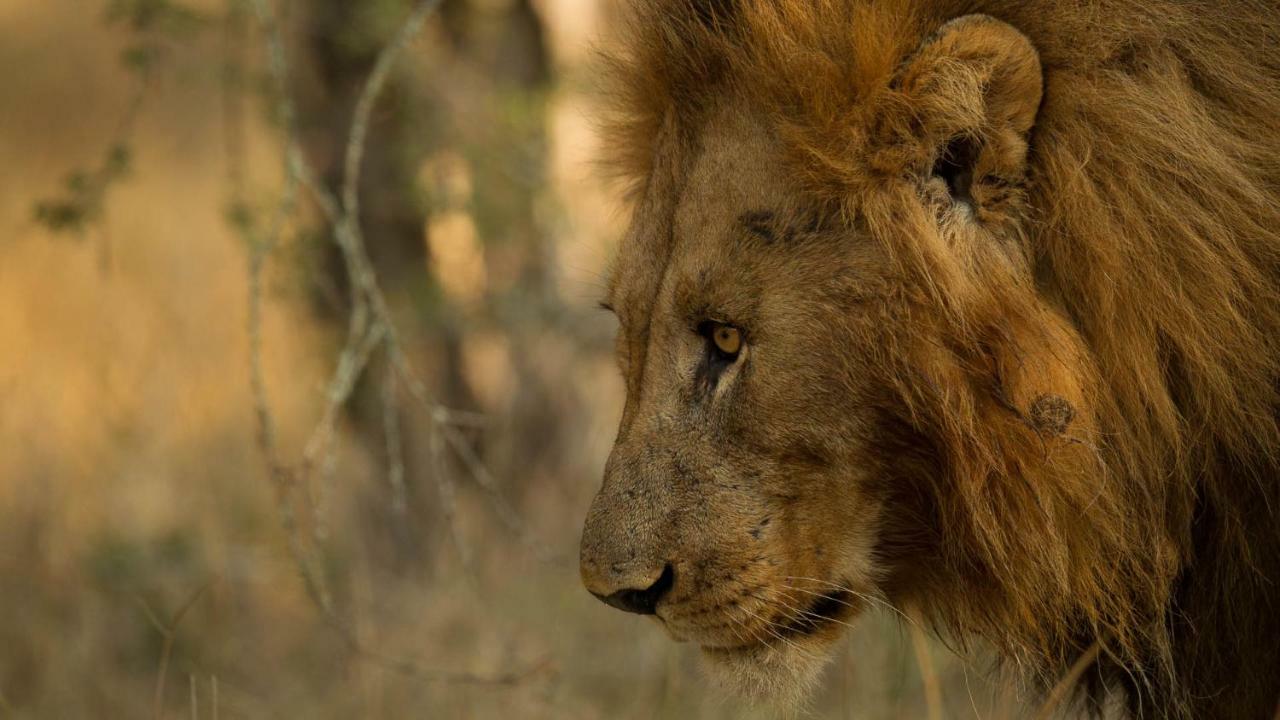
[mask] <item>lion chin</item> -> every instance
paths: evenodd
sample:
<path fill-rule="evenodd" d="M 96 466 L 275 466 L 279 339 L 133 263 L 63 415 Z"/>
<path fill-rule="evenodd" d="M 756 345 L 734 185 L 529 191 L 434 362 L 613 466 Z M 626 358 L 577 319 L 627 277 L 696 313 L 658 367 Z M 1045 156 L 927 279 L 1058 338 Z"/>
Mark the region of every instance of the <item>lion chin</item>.
<path fill-rule="evenodd" d="M 833 656 L 833 642 L 818 637 L 731 649 L 708 647 L 702 647 L 704 672 L 723 692 L 757 706 L 764 706 L 784 716 L 799 713 L 813 695 L 823 670 Z"/>

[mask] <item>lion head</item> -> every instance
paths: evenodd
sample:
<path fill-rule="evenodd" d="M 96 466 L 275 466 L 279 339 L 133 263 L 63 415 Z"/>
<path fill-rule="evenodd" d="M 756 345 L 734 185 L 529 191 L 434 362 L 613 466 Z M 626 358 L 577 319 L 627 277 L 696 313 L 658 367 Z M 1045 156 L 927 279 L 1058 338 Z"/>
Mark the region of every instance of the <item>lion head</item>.
<path fill-rule="evenodd" d="M 1275 411 L 1276 360 L 1257 353 L 1276 344 L 1262 334 L 1277 313 L 1201 319 L 1152 305 L 1170 297 L 1162 285 L 1143 298 L 1128 266 L 1107 285 L 1109 233 L 1126 228 L 1109 204 L 1137 215 L 1150 197 L 1090 197 L 1090 192 L 1127 190 L 1113 148 L 1099 148 L 1104 177 L 1087 174 L 1069 98 L 1046 97 L 1045 50 L 1021 28 L 1036 28 L 1059 64 L 1071 48 L 1046 30 L 1051 18 L 947 15 L 946 3 L 655 0 L 644 5 L 616 68 L 624 111 L 612 135 L 626 170 L 637 180 L 635 213 L 613 270 L 605 305 L 618 315 L 617 358 L 627 387 L 619 433 L 582 536 L 581 573 L 588 590 L 616 608 L 654 616 L 674 639 L 700 644 L 711 664 L 746 692 L 792 698 L 812 681 L 842 629 L 868 607 L 912 608 L 955 633 L 981 635 L 1007 656 L 1052 674 L 1096 643 L 1108 659 L 1150 689 L 1176 674 L 1167 612 L 1189 556 L 1190 488 L 1168 478 L 1183 470 L 1159 455 L 1182 453 L 1186 413 L 1224 412 L 1223 395 L 1249 405 L 1259 418 Z M 1219 383 L 1170 379 L 1170 356 L 1240 374 Z M 1252 347 L 1252 353 L 1203 355 L 1206 323 Z M 1211 287 L 1240 303 L 1240 275 L 1209 263 L 1200 269 Z M 1220 414 L 1222 448 L 1249 433 L 1271 443 L 1275 428 L 1252 431 Z M 1177 416 L 1178 431 L 1161 437 L 1164 411 Z M 1202 290 L 1182 288 L 1181 300 L 1195 304 Z M 1274 299 L 1275 287 L 1260 281 L 1253 290 Z M 1188 228 L 1205 220 L 1189 202 Z M 1179 261 L 1153 254 L 1161 270 Z M 1233 381 L 1253 381 L 1251 399 Z"/>

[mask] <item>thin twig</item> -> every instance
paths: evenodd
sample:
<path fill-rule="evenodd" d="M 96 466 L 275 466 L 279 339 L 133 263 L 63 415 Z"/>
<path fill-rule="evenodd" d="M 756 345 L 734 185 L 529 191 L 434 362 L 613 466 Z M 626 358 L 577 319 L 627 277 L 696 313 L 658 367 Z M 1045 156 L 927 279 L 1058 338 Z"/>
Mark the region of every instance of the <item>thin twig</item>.
<path fill-rule="evenodd" d="M 286 190 L 264 242 L 255 243 L 250 265 L 250 325 L 253 365 L 251 377 L 259 427 L 259 439 L 276 489 L 282 524 L 307 588 L 324 617 L 359 654 L 371 654 L 335 612 L 315 554 L 306 552 L 293 515 L 292 492 L 300 485 L 311 491 L 316 467 L 328 478 L 336 442 L 337 419 L 376 350 L 384 350 L 389 369 L 383 396 L 389 467 L 395 506 L 404 507 L 403 452 L 397 416 L 400 386 L 427 409 L 431 423 L 431 451 L 444 511 L 464 566 L 471 565 L 471 555 L 456 524 L 456 487 L 446 471 L 445 447 L 454 448 L 477 484 L 487 493 L 500 518 L 532 547 L 536 546 L 528 537 L 514 509 L 503 500 L 497 486 L 457 427 L 478 422 L 475 415 L 449 410 L 436 403 L 410 365 L 366 248 L 360 217 L 360 180 L 372 113 L 385 88 L 396 63 L 441 0 L 421 0 L 408 15 L 391 41 L 383 48 L 359 95 L 346 145 L 340 197 L 324 185 L 300 147 L 281 30 L 267 0 L 251 0 L 268 42 L 269 67 L 277 92 L 276 114 L 283 129 Z M 326 389 L 321 415 L 305 444 L 300 462 L 292 469 L 280 460 L 261 368 L 261 266 L 277 244 L 279 233 L 296 211 L 294 194 L 300 186 L 311 198 L 331 229 L 350 283 L 350 312 L 346 337 Z M 429 672 L 426 679 L 491 684 L 513 684 L 525 674 L 490 677 Z M 312 501 L 314 547 L 323 547 L 327 487 L 321 484 L 321 497 Z"/>
<path fill-rule="evenodd" d="M 364 86 L 356 105 L 345 156 L 343 195 L 343 204 L 350 222 L 359 223 L 359 188 L 363 159 L 369 127 L 369 119 L 397 61 L 409 44 L 421 32 L 426 20 L 442 0 L 420 0 L 402 25 L 391 42 L 386 45 L 380 53 L 373 69 Z"/>
<path fill-rule="evenodd" d="M 166 684 L 168 669 L 178 627 L 185 616 L 198 600 L 218 579 L 214 578 L 198 588 L 179 609 L 170 622 L 162 624 L 149 606 L 140 596 L 136 597 L 151 623 L 159 630 L 163 638 L 163 643 L 153 700 L 153 717 L 158 720 L 163 717 L 163 697 Z"/>
<path fill-rule="evenodd" d="M 364 371 L 373 352 L 385 339 L 386 327 L 378 323 L 366 329 L 365 311 L 351 314 L 354 319 L 349 328 L 349 340 L 339 358 L 325 395 L 325 404 L 321 418 L 312 432 L 303 450 L 303 467 L 309 469 L 314 467 L 334 439 L 338 415 L 350 396 Z"/>
<path fill-rule="evenodd" d="M 199 720 L 197 685 L 195 675 L 189 673 L 190 716 L 192 720 Z"/>
<path fill-rule="evenodd" d="M 909 624 L 913 647 L 921 677 L 929 720 L 942 720 L 942 711 L 943 705 L 941 688 L 935 666 L 922 625 L 923 621 L 916 612 L 912 611 L 912 615 L 916 617 L 916 622 Z"/>
<path fill-rule="evenodd" d="M 295 114 L 287 84 L 289 75 L 282 33 L 280 31 L 274 11 L 268 5 L 268 0 L 251 0 L 257 18 L 264 31 L 267 43 L 269 71 L 276 85 L 277 94 L 276 115 L 290 140 L 294 137 Z"/>
<path fill-rule="evenodd" d="M 466 466 L 472 479 L 488 494 L 491 504 L 499 518 L 518 539 L 539 559 L 548 563 L 556 563 L 560 561 L 556 554 L 537 541 L 527 529 L 516 510 L 506 501 L 496 481 L 478 456 L 474 448 L 457 428 L 447 423 L 442 415 L 436 418 L 439 430 Z"/>
<path fill-rule="evenodd" d="M 334 415 L 345 403 L 351 388 L 365 368 L 365 348 L 356 340 L 366 319 L 381 334 L 389 360 L 412 396 L 426 407 L 434 425 L 441 425 L 449 444 L 463 459 L 476 483 L 488 494 L 499 518 L 529 546 L 540 559 L 549 560 L 552 554 L 531 541 L 517 514 L 504 499 L 491 477 L 454 425 L 476 423 L 475 416 L 445 409 L 436 403 L 410 366 L 368 254 L 359 218 L 359 188 L 372 111 L 386 86 L 395 64 L 441 0 L 420 0 L 391 41 L 380 53 L 358 99 L 346 148 L 341 200 L 333 195 L 318 178 L 294 139 L 292 103 L 282 98 L 278 112 L 289 136 L 286 154 L 288 171 L 309 193 L 332 228 L 352 284 L 352 313 L 348 336 L 330 387 L 324 417 L 309 442 L 304 465 L 304 475 L 313 467 L 316 454 L 331 445 Z M 287 94 L 287 74 L 278 27 L 273 21 L 264 24 L 272 50 L 272 67 L 283 97 Z M 264 0 L 254 0 L 264 18 Z M 399 461 L 390 459 L 393 474 Z"/>
<path fill-rule="evenodd" d="M 394 516 L 402 519 L 407 511 L 407 496 L 404 477 L 405 473 L 400 423 L 400 409 L 397 389 L 396 376 L 389 366 L 382 383 L 383 424 L 388 468 L 388 479 L 391 495 L 391 508 Z"/>
<path fill-rule="evenodd" d="M 443 516 L 465 574 L 471 578 L 473 571 L 471 555 L 458 523 L 456 504 L 456 487 L 445 463 L 444 442 L 441 426 L 435 426 L 430 434 L 429 449 Z"/>
<path fill-rule="evenodd" d="M 296 211 L 296 198 L 299 181 L 290 153 L 284 160 L 285 182 L 282 195 L 265 233 L 261 235 L 249 230 L 250 251 L 249 266 L 249 319 L 251 386 L 257 419 L 258 441 L 274 488 L 278 515 L 287 535 L 288 545 L 309 594 L 320 607 L 331 608 L 331 597 L 317 559 L 307 551 L 298 532 L 292 501 L 294 489 L 302 477 L 283 462 L 278 451 L 274 420 L 265 383 L 262 358 L 262 328 L 263 278 L 265 263 L 278 245 L 284 227 Z M 289 93 L 286 55 L 276 18 L 264 0 L 252 0 L 255 14 L 267 37 L 269 66 L 276 85 L 276 116 L 290 138 L 294 137 L 295 114 Z"/>
<path fill-rule="evenodd" d="M 221 95 L 223 114 L 223 127 L 228 183 L 233 193 L 233 209 L 243 209 L 246 171 L 246 158 L 247 136 L 244 119 L 245 34 L 246 28 L 246 18 L 242 3 L 230 2 L 223 26 L 224 58 L 222 72 Z"/>
<path fill-rule="evenodd" d="M 1047 696 L 1045 701 L 1035 715 L 1036 720 L 1046 720 L 1051 717 L 1053 713 L 1067 698 L 1083 675 L 1097 660 L 1101 651 L 1101 643 L 1095 640 L 1075 662 L 1064 676 L 1060 679 Z"/>

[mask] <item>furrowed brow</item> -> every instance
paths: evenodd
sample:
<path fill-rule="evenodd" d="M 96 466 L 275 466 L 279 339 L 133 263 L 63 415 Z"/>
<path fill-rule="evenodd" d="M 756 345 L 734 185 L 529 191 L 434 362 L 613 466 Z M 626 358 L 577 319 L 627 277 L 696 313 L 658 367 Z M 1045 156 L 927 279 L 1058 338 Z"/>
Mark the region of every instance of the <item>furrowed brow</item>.
<path fill-rule="evenodd" d="M 777 241 L 777 235 L 774 229 L 775 215 L 772 211 L 759 210 L 745 213 L 739 216 L 739 222 L 747 232 L 768 243 L 773 243 Z"/>

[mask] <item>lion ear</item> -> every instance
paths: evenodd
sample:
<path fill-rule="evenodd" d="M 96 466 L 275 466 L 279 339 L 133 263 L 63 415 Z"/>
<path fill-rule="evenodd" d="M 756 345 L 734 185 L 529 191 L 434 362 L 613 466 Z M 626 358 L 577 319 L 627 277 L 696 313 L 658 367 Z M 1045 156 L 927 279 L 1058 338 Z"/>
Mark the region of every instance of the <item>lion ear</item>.
<path fill-rule="evenodd" d="M 907 105 L 911 134 L 924 143 L 924 155 L 932 160 L 931 172 L 947 181 L 954 198 L 972 203 L 981 195 L 979 186 L 986 179 L 998 180 L 997 187 L 1020 182 L 1025 171 L 1028 140 L 1040 106 L 1043 89 L 1042 70 L 1037 50 L 1026 36 L 1007 23 L 985 15 L 967 15 L 946 23 L 900 67 L 893 84 Z"/>

